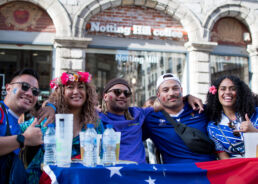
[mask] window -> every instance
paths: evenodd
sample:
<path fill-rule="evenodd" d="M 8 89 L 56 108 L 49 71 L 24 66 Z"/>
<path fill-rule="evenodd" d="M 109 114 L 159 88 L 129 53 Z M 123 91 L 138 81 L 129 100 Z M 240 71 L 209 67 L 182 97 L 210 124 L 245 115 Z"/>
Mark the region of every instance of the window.
<path fill-rule="evenodd" d="M 150 97 L 150 96 L 155 95 L 156 89 L 156 81 L 160 74 L 164 74 L 164 70 L 170 72 L 177 74 L 176 68 L 177 64 L 181 64 L 182 70 L 185 66 L 185 54 L 178 53 L 160 52 L 137 51 L 121 50 L 95 49 L 92 49 L 88 48 L 86 55 L 86 70 L 92 74 L 92 78 L 93 82 L 96 86 L 99 95 L 103 94 L 103 89 L 106 83 L 110 80 L 116 77 L 121 77 L 127 80 L 131 86 L 134 93 L 134 97 L 132 100 L 132 104 L 139 106 L 142 106 L 144 101 Z M 132 78 L 136 78 L 136 83 L 132 83 Z M 160 66 L 161 62 L 164 63 L 163 67 Z M 180 79 L 181 79 L 181 75 L 178 75 Z M 176 63 L 172 63 L 176 61 Z"/>
<path fill-rule="evenodd" d="M 229 74 L 238 76 L 240 79 L 244 81 L 248 84 L 250 79 L 249 78 L 248 59 L 247 57 L 231 56 L 227 56 L 211 55 L 210 58 L 211 80 L 214 80 L 219 77 L 225 75 L 229 75 Z"/>

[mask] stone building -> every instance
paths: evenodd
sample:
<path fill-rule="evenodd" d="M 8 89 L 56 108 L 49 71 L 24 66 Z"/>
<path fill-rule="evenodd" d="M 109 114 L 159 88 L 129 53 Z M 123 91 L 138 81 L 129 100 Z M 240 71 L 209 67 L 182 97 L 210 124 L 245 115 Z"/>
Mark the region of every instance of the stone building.
<path fill-rule="evenodd" d="M 105 83 L 112 78 L 120 76 L 128 80 L 132 86 L 134 93 L 132 100 L 133 105 L 142 105 L 145 100 L 156 93 L 155 84 L 158 76 L 166 72 L 171 72 L 177 75 L 183 83 L 184 93 L 198 96 L 204 100 L 211 81 L 220 75 L 229 74 L 237 75 L 248 84 L 254 92 L 258 93 L 258 22 L 257 18 L 258 12 L 258 0 L 219 0 L 215 1 L 207 0 L 25 0 L 21 1 L 7 0 L 0 0 L 0 74 L 5 74 L 6 79 L 10 78 L 11 73 L 22 67 L 33 67 L 40 73 L 41 81 L 40 86 L 43 92 L 41 98 L 45 98 L 49 93 L 49 80 L 59 75 L 64 71 L 89 71 L 93 76 L 93 80 L 100 95 Z"/>

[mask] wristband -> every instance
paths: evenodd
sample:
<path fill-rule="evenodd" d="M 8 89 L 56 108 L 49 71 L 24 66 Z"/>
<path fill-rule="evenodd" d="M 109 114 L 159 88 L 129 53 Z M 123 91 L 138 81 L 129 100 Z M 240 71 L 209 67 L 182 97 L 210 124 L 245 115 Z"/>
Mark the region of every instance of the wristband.
<path fill-rule="evenodd" d="M 25 137 L 21 134 L 17 135 L 17 138 L 16 139 L 20 146 L 20 148 L 23 148 L 24 146 Z"/>
<path fill-rule="evenodd" d="M 56 107 L 51 103 L 47 102 L 46 105 L 47 106 L 49 106 L 53 108 L 56 114 Z"/>

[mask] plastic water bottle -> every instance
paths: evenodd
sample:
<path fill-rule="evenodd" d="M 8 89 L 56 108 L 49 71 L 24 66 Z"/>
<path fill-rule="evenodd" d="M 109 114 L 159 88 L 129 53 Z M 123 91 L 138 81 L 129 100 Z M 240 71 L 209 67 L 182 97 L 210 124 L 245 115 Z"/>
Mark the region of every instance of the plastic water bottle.
<path fill-rule="evenodd" d="M 106 165 L 115 165 L 116 159 L 116 152 L 115 154 L 116 148 L 116 142 L 115 131 L 113 129 L 113 125 L 109 124 L 108 124 L 106 129 L 103 134 L 103 164 Z"/>
<path fill-rule="evenodd" d="M 94 125 L 92 124 L 87 124 L 87 129 L 85 133 L 84 140 L 84 154 L 83 161 L 84 165 L 88 167 L 92 167 L 96 166 L 97 162 L 97 134 L 94 128 Z"/>
<path fill-rule="evenodd" d="M 55 131 L 54 124 L 49 124 L 44 137 L 44 146 L 45 150 L 44 157 L 44 165 L 55 165 L 56 163 L 56 146 Z"/>

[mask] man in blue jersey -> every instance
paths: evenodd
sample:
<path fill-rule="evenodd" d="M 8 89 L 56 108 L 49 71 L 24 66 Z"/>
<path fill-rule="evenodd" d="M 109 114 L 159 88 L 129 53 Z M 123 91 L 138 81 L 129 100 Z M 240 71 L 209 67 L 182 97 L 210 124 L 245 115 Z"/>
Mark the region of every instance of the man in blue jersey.
<path fill-rule="evenodd" d="M 151 138 L 156 146 L 160 152 L 162 156 L 164 164 L 165 163 L 197 162 L 214 160 L 216 158 L 212 155 L 200 154 L 192 152 L 184 143 L 182 139 L 175 132 L 173 127 L 163 114 L 161 110 L 160 112 L 152 112 L 145 118 L 144 127 L 143 131 L 145 136 Z M 173 118 L 178 121 L 191 127 L 198 129 L 207 134 L 206 130 L 207 122 L 204 113 L 199 113 L 196 111 L 194 111 L 188 103 L 183 101 L 182 90 L 181 84 L 179 79 L 171 73 L 168 73 L 163 75 L 158 78 L 156 87 L 157 91 L 157 96 L 164 110 Z"/>
<path fill-rule="evenodd" d="M 131 89 L 127 81 L 121 78 L 115 78 L 108 82 L 105 87 L 104 92 L 102 104 L 102 113 L 100 113 L 100 117 L 104 125 L 108 124 L 112 124 L 115 131 L 121 132 L 120 150 L 120 154 L 119 159 L 124 160 L 133 161 L 139 163 L 145 163 L 145 153 L 144 146 L 142 142 L 142 126 L 146 115 L 154 109 L 148 108 L 144 109 L 137 107 L 129 107 L 129 98 L 132 94 Z"/>
<path fill-rule="evenodd" d="M 127 81 L 121 78 L 115 78 L 107 83 L 104 89 L 104 93 L 102 103 L 102 113 L 100 113 L 100 117 L 104 125 L 108 124 L 112 124 L 115 131 L 121 132 L 120 150 L 120 154 L 119 159 L 133 161 L 139 163 L 145 163 L 145 153 L 144 146 L 142 140 L 142 129 L 143 123 L 147 115 L 151 112 L 153 112 L 153 108 L 149 107 L 150 108 L 129 107 L 130 97 L 132 94 L 131 89 Z M 194 104 L 202 105 L 199 99 L 193 97 L 188 99 L 188 100 L 192 101 L 192 105 L 194 108 Z"/>
<path fill-rule="evenodd" d="M 35 120 L 29 128 L 22 134 L 20 127 L 18 123 L 18 119 L 20 115 L 32 109 L 36 104 L 39 93 L 38 76 L 34 70 L 30 69 L 24 69 L 15 73 L 10 83 L 6 85 L 7 94 L 3 102 L 1 100 L 0 113 L 0 164 L 1 176 L 0 183 L 3 183 L 9 180 L 8 176 L 10 172 L 10 170 L 16 167 L 14 159 L 19 154 L 20 148 L 22 148 L 26 145 L 33 146 L 42 144 L 42 134 L 40 128 L 35 127 L 37 121 Z M 15 177 L 16 177 L 23 171 L 20 170 Z M 19 182 L 22 183 L 21 179 Z"/>

